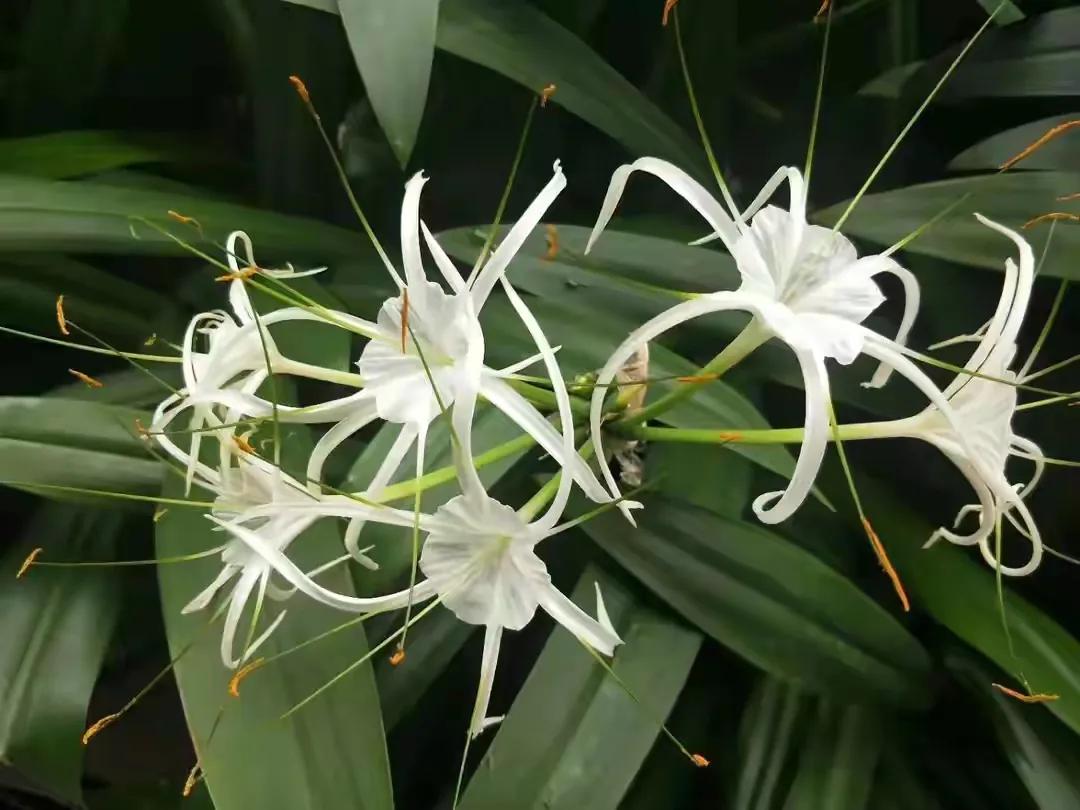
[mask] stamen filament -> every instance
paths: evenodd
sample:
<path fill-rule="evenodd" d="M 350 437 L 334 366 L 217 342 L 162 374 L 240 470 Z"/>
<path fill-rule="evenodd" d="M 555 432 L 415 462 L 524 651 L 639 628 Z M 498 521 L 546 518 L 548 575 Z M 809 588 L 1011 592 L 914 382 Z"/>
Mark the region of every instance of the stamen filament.
<path fill-rule="evenodd" d="M 48 337 L 3 326 L 0 326 L 0 332 L 11 334 L 23 338 L 96 354 L 117 355 L 116 351 Z M 181 363 L 183 358 L 175 356 L 119 352 L 120 356 L 126 359 L 134 359 L 152 362 Z"/>

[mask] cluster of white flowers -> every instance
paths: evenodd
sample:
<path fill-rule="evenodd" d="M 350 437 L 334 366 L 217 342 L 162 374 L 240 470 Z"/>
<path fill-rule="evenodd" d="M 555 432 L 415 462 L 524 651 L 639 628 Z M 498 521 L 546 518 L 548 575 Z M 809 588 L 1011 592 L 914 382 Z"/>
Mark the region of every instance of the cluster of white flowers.
<path fill-rule="evenodd" d="M 987 541 L 1002 518 L 1012 521 L 1032 543 L 1031 561 L 1004 574 L 1024 574 L 1038 566 L 1041 548 L 1038 531 L 1024 502 L 1042 468 L 1039 448 L 1010 431 L 1017 396 L 1009 367 L 1033 282 L 1032 250 L 1016 233 L 980 217 L 980 221 L 1012 240 L 1019 252 L 1019 266 L 1008 259 L 1002 301 L 978 339 L 978 347 L 954 382 L 942 391 L 914 364 L 905 343 L 920 301 L 916 279 L 887 255 L 858 256 L 852 243 L 837 231 L 807 223 L 804 179 L 796 169 L 781 168 L 745 212 L 722 204 L 678 167 L 647 157 L 616 171 L 589 243 L 590 249 L 608 223 L 632 171 L 647 171 L 664 181 L 702 215 L 718 238 L 734 258 L 743 281 L 738 289 L 699 295 L 653 318 L 629 335 L 599 372 L 590 408 L 591 449 L 599 460 L 596 474 L 576 447 L 572 403 L 553 348 L 506 274 L 512 260 L 567 183 L 560 168 L 495 249 L 466 275 L 461 274 L 420 218 L 421 174 L 407 183 L 401 213 L 402 274 L 386 263 L 400 293 L 383 304 L 375 323 L 335 310 L 297 305 L 257 315 L 245 285 L 265 274 L 279 280 L 299 273 L 259 269 L 247 236 L 236 232 L 228 242 L 230 312 L 205 312 L 191 319 L 183 344 L 184 388 L 158 405 L 150 430 L 164 451 L 185 466 L 187 481 L 216 493 L 213 521 L 230 537 L 222 552 L 223 570 L 185 609 L 204 609 L 227 583 L 233 581 L 222 640 L 222 659 L 229 668 L 243 665 L 286 615 L 283 610 L 243 650 L 234 650 L 235 632 L 251 596 L 287 599 L 297 593 L 343 611 L 376 614 L 436 598 L 463 621 L 486 627 L 480 689 L 469 733 L 476 735 L 488 724 L 488 703 L 503 631 L 523 629 L 539 607 L 588 646 L 608 656 L 621 641 L 598 593 L 595 618 L 554 587 L 535 546 L 565 527 L 562 517 L 575 484 L 592 501 L 620 509 L 630 522 L 637 503 L 625 500 L 605 461 L 603 424 L 609 386 L 636 350 L 687 320 L 722 310 L 743 310 L 754 318 L 743 344 L 752 348 L 774 337 L 789 345 L 801 366 L 805 387 L 805 432 L 794 474 L 785 491 L 759 495 L 752 507 L 763 522 L 776 523 L 790 517 L 810 492 L 830 438 L 828 358 L 846 366 L 864 353 L 882 364 L 869 385 L 879 387 L 894 370 L 920 388 L 931 404 L 920 414 L 876 426 L 876 437 L 917 437 L 938 446 L 972 484 L 979 503 L 959 514 L 978 513 L 979 526 L 967 536 L 942 527 L 931 539 L 980 545 L 990 564 L 996 564 Z M 534 439 L 562 470 L 557 483 L 547 488 L 548 501 L 515 509 L 489 496 L 474 466 L 471 434 L 478 397 L 498 409 Z M 378 552 L 359 546 L 365 522 L 397 525 L 422 534 L 419 581 L 401 592 L 356 597 L 328 590 L 315 580 L 323 569 L 350 560 L 376 568 Z M 423 473 L 428 428 L 440 417 L 448 420 L 460 493 L 429 514 L 393 508 L 379 500 L 411 449 L 415 448 L 417 478 Z M 367 338 L 353 375 L 288 359 L 271 336 L 275 323 L 307 320 L 336 326 Z M 346 439 L 377 420 L 400 425 L 399 434 L 364 491 L 344 494 L 323 482 L 324 462 Z M 253 451 L 244 428 L 268 420 L 329 426 L 311 452 L 302 481 Z M 535 344 L 536 354 L 502 370 L 487 366 L 480 312 L 499 285 Z M 313 571 L 303 571 L 289 558 L 289 547 L 315 520 L 347 519 L 343 555 Z M 290 406 L 265 398 L 269 375 L 305 377 L 352 384 L 356 393 L 314 405 Z M 874 278 L 884 272 L 900 278 L 907 296 L 898 336 L 885 338 L 862 324 L 885 299 Z M 507 378 L 540 361 L 544 366 L 556 404 L 557 427 L 515 388 Z M 1023 488 L 1010 485 L 1004 467 L 1011 454 L 1035 461 L 1036 477 Z M 424 270 L 421 239 L 446 285 L 429 280 Z M 785 180 L 791 193 L 788 209 L 766 204 Z M 216 464 L 208 463 L 202 437 L 216 439 Z"/>

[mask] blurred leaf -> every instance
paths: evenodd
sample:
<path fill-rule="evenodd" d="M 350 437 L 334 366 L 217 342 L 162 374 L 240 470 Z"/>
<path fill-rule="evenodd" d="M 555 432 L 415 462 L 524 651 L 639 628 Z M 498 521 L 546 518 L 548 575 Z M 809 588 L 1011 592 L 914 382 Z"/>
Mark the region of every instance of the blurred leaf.
<path fill-rule="evenodd" d="M 741 721 L 737 785 L 732 810 L 767 810 L 776 806 L 781 786 L 781 775 L 798 752 L 799 738 L 796 729 L 809 708 L 810 698 L 797 687 L 770 675 L 763 675 Z"/>
<path fill-rule="evenodd" d="M 284 0 L 287 2 L 334 14 L 338 13 L 338 0 Z"/>
<path fill-rule="evenodd" d="M 946 663 L 958 673 L 990 712 L 1001 746 L 1040 810 L 1066 810 L 1080 806 L 1080 742 L 1039 706 L 1027 706 L 989 687 L 995 676 L 969 657 L 952 656 Z"/>
<path fill-rule="evenodd" d="M 117 617 L 119 572 L 114 569 L 32 568 L 18 581 L 13 574 L 34 547 L 44 547 L 42 560 L 108 559 L 114 552 L 123 521 L 120 513 L 90 510 L 70 505 L 41 505 L 20 540 L 10 545 L 3 559 L 0 581 L 0 611 L 5 628 L 0 640 L 0 761 L 14 769 L 30 788 L 71 804 L 81 804 L 84 748 L 79 740 L 87 724 L 87 707 Z"/>
<path fill-rule="evenodd" d="M 207 238 L 221 245 L 232 230 L 247 230 L 259 255 L 283 256 L 293 260 L 303 257 L 346 257 L 367 249 L 363 236 L 319 222 L 216 201 L 170 193 L 117 187 L 90 182 L 51 181 L 7 175 L 0 177 L 0 251 L 83 251 L 101 253 L 134 253 L 160 255 L 189 255 L 174 241 L 141 223 L 132 223 L 130 217 L 145 217 L 162 225 L 182 239 L 219 258 L 223 251 L 202 241 L 194 229 L 169 220 L 169 209 L 198 220 Z"/>
<path fill-rule="evenodd" d="M 406 165 L 414 147 L 425 108 L 435 47 L 436 25 L 439 15 L 439 0 L 410 0 L 404 3 L 391 0 L 338 0 L 338 7 L 350 45 L 372 107 L 402 167 Z"/>
<path fill-rule="evenodd" d="M 169 328 L 180 329 L 179 316 L 172 301 L 153 290 L 124 280 L 116 275 L 83 262 L 60 255 L 37 255 L 11 255 L 0 258 L 0 294 L 4 325 L 51 336 L 55 330 L 55 305 L 58 294 L 65 295 L 65 311 L 71 320 L 98 335 L 125 338 L 138 343 L 127 343 L 122 348 L 155 351 L 141 346 L 155 327 L 165 336 Z M 147 323 L 147 312 L 160 313 L 153 326 Z M 89 338 L 78 334 L 76 340 L 93 343 Z"/>
<path fill-rule="evenodd" d="M 0 139 L 0 172 L 52 179 L 72 178 L 141 164 L 189 162 L 197 158 L 196 153 L 177 138 L 92 130 L 60 132 L 25 138 Z"/>
<path fill-rule="evenodd" d="M 1039 214 L 1061 209 L 1056 198 L 1080 190 L 1080 173 L 1037 171 L 947 180 L 866 195 L 843 227 L 846 235 L 889 246 L 913 232 L 968 192 L 974 195 L 904 248 L 906 252 L 926 255 L 974 267 L 1003 271 L 1006 259 L 1015 253 L 1014 246 L 999 234 L 977 222 L 971 214 L 976 211 L 1010 228 L 1020 229 L 1023 224 Z M 1053 246 L 1040 272 L 1044 276 L 1080 280 L 1080 266 L 1073 259 L 1080 247 L 1080 229 L 1063 227 L 1056 230 Z M 812 219 L 824 225 L 834 224 L 848 205 L 844 202 L 816 213 Z M 1041 242 L 1046 224 L 1024 235 Z"/>
<path fill-rule="evenodd" d="M 860 810 L 869 807 L 868 801 L 880 752 L 882 725 L 881 718 L 867 708 L 858 706 L 837 706 L 823 701 L 819 704 L 815 719 L 808 730 L 798 769 L 784 805 L 784 810 Z"/>
<path fill-rule="evenodd" d="M 766 671 L 820 693 L 909 704 L 924 702 L 929 661 L 921 646 L 891 615 L 849 581 L 807 552 L 756 525 L 723 517 L 667 499 L 650 498 L 636 531 L 628 531 L 621 515 L 602 515 L 585 524 L 584 530 L 604 549 L 673 608 L 724 645 Z"/>
<path fill-rule="evenodd" d="M 939 100 L 948 102 L 976 98 L 1070 96 L 1080 93 L 1080 8 L 1072 7 L 1046 12 L 1017 24 L 989 31 L 942 89 Z M 924 96 L 923 88 L 929 89 L 956 55 L 957 46 L 927 62 L 927 68 L 917 83 L 920 97 Z"/>
<path fill-rule="evenodd" d="M 105 80 L 110 63 L 117 55 L 122 43 L 121 36 L 129 14 L 129 0 L 34 0 L 24 21 L 20 36 L 18 69 L 11 115 L 16 127 L 23 130 L 40 130 L 78 126 L 88 114 Z"/>
<path fill-rule="evenodd" d="M 915 772 L 907 752 L 896 746 L 884 746 L 876 775 L 877 780 L 871 806 L 876 810 L 940 810 L 940 804 Z"/>
<path fill-rule="evenodd" d="M 551 83 L 558 88 L 551 100 L 617 140 L 635 157 L 646 154 L 664 157 L 703 177 L 709 175 L 695 143 L 668 117 L 580 39 L 529 4 L 496 0 L 441 0 L 436 45 L 446 51 L 500 73 L 537 93 Z"/>
<path fill-rule="evenodd" d="M 994 135 L 964 150 L 950 162 L 949 169 L 959 171 L 994 171 L 1003 163 L 1035 142 L 1053 127 L 1080 118 L 1080 112 L 1067 115 L 1053 116 L 1024 124 Z M 1030 170 L 1038 169 L 1080 172 L 1080 154 L 1073 136 L 1066 135 L 1047 143 L 1020 164 L 1023 169 Z"/>
<path fill-rule="evenodd" d="M 919 71 L 926 62 L 919 60 L 894 67 L 887 70 L 865 84 L 858 91 L 858 95 L 887 99 L 899 99 L 902 95 L 907 81 Z"/>
<path fill-rule="evenodd" d="M 934 528 L 903 501 L 866 476 L 860 477 L 860 492 L 882 536 L 896 539 L 888 545 L 889 555 L 910 595 L 914 609 L 927 611 L 934 619 L 1018 679 L 1024 675 L 1036 690 L 1061 696 L 1046 706 L 1074 731 L 1080 732 L 1080 643 L 1050 617 L 1010 590 L 1005 593 L 1006 610 L 1013 641 L 1013 651 L 1004 635 L 999 614 L 994 573 L 967 549 L 940 543 L 929 552 L 921 549 Z"/>
<path fill-rule="evenodd" d="M 639 706 L 600 668 L 579 641 L 557 626 L 464 792 L 460 810 L 502 810 L 508 808 L 615 810 L 660 733 L 656 718 L 666 718 L 686 680 L 701 643 L 701 635 L 645 605 L 615 579 L 589 567 L 571 597 L 592 615 L 595 607 L 594 582 L 599 582 L 613 624 L 624 640 L 611 663 L 614 671 L 641 702 Z"/>
<path fill-rule="evenodd" d="M 135 435 L 134 419 L 141 417 L 146 424 L 149 419 L 144 412 L 122 407 L 82 401 L 27 397 L 1 397 L 0 402 L 0 480 L 90 488 L 140 494 L 154 493 L 160 486 L 163 472 L 160 464 L 148 455 Z M 61 493 L 43 490 L 37 493 L 49 498 L 71 498 Z"/>

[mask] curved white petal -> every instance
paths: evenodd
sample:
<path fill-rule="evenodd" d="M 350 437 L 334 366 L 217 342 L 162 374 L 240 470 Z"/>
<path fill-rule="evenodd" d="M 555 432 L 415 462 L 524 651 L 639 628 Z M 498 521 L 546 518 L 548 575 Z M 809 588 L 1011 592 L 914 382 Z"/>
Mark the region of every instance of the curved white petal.
<path fill-rule="evenodd" d="M 423 269 L 419 238 L 419 207 L 421 192 L 427 180 L 421 171 L 413 175 L 406 185 L 400 216 L 402 261 L 411 298 L 415 298 L 414 302 L 420 309 L 424 309 L 427 278 Z"/>
<path fill-rule="evenodd" d="M 897 345 L 905 346 L 919 309 L 921 296 L 919 283 L 913 273 L 895 262 L 876 271 L 878 273 L 888 273 L 896 277 L 902 283 L 904 291 L 904 304 L 901 322 L 894 341 Z M 892 372 L 891 367 L 880 363 L 871 379 L 862 385 L 868 388 L 881 388 L 886 384 Z"/>
<path fill-rule="evenodd" d="M 505 293 L 533 340 L 543 359 L 553 389 L 562 428 L 562 458 L 571 459 L 577 455 L 574 440 L 574 426 L 570 398 L 553 350 L 535 317 L 505 277 L 501 281 Z M 566 507 L 573 482 L 572 474 L 568 472 L 561 475 L 556 493 L 547 511 L 534 522 L 542 533 L 550 532 L 557 523 Z M 623 514 L 629 517 L 629 510 L 625 504 L 619 504 Z"/>
<path fill-rule="evenodd" d="M 466 292 L 465 282 L 451 259 L 428 228 L 421 218 L 420 226 L 427 246 L 438 268 L 453 292 L 459 294 Z"/>
<path fill-rule="evenodd" d="M 1009 506 L 1016 509 L 1020 515 L 1026 530 L 1018 532 L 1031 542 L 1031 556 L 1026 564 L 1018 567 L 1012 567 L 998 564 L 995 553 L 995 549 L 991 547 L 989 537 L 983 538 L 979 544 L 982 555 L 987 564 L 996 570 L 1000 568 L 1001 575 L 1016 577 L 1025 576 L 1034 572 L 1040 566 L 1043 553 L 1043 546 L 1040 533 L 1032 515 L 1024 502 L 1018 499 Z"/>
<path fill-rule="evenodd" d="M 350 437 L 371 423 L 376 417 L 375 401 L 372 396 L 357 401 L 352 413 L 326 431 L 315 444 L 310 454 L 306 470 L 306 482 L 308 490 L 314 494 L 321 493 L 322 470 L 326 460 L 336 448 Z"/>
<path fill-rule="evenodd" d="M 606 656 L 613 656 L 615 647 L 623 643 L 622 639 L 611 629 L 587 614 L 553 585 L 541 589 L 538 595 L 540 606 L 557 622 L 581 641 Z"/>
<path fill-rule="evenodd" d="M 321 603 L 346 612 L 381 612 L 401 608 L 412 602 L 417 603 L 433 597 L 435 589 L 427 580 L 418 583 L 414 589 L 407 589 L 386 595 L 372 598 L 352 597 L 329 590 L 316 583 L 293 563 L 283 552 L 269 544 L 255 532 L 233 523 L 229 523 L 210 516 L 211 520 L 224 528 L 254 551 L 284 579 L 304 594 Z"/>
<path fill-rule="evenodd" d="M 1011 353 L 1011 348 L 1016 342 L 1027 311 L 1034 281 L 1035 260 L 1033 250 L 1026 240 L 1016 232 L 997 223 L 977 213 L 975 218 L 984 225 L 1009 238 L 1017 247 L 1019 254 L 1019 266 L 1017 270 L 1016 285 L 1008 315 L 995 344 L 995 349 L 985 361 L 993 365 L 1000 361 L 1004 366 L 1010 358 L 1002 360 L 1002 355 Z"/>
<path fill-rule="evenodd" d="M 209 585 L 182 608 L 181 613 L 185 615 L 205 609 L 220 590 L 236 573 L 240 569 L 231 565 L 225 565 L 215 578 Z"/>
<path fill-rule="evenodd" d="M 720 203 L 699 183 L 675 165 L 657 158 L 643 157 L 631 163 L 620 166 L 613 174 L 599 214 L 588 241 L 585 253 L 589 252 L 611 219 L 621 198 L 630 175 L 636 171 L 643 171 L 657 177 L 688 202 L 711 226 L 715 235 L 723 241 L 730 251 L 738 236 L 736 225 Z"/>
<path fill-rule="evenodd" d="M 481 394 L 491 403 L 526 432 L 565 470 L 569 470 L 575 481 L 590 499 L 599 503 L 607 503 L 612 499 L 588 464 L 576 452 L 567 459 L 562 453 L 562 437 L 537 409 L 505 381 L 493 375 L 485 374 L 481 383 Z M 605 465 L 600 464 L 602 472 Z"/>
<path fill-rule="evenodd" d="M 803 350 L 795 350 L 802 371 L 805 394 L 804 436 L 792 478 L 786 489 L 782 491 L 763 494 L 754 500 L 752 507 L 757 517 L 764 523 L 775 524 L 787 519 L 803 502 L 812 489 L 814 482 L 823 460 L 829 437 L 829 419 L 828 410 L 830 399 L 828 379 L 823 359 L 820 355 Z M 766 504 L 776 501 L 771 507 Z"/>
<path fill-rule="evenodd" d="M 471 289 L 475 310 L 480 312 L 496 282 L 506 271 L 511 261 L 556 198 L 566 186 L 567 182 L 562 172 L 560 164 L 557 160 L 553 166 L 554 175 L 521 216 L 483 266 L 476 274 Z"/>
<path fill-rule="evenodd" d="M 406 454 L 416 440 L 417 432 L 415 425 L 404 424 L 390 449 L 363 493 L 364 497 L 370 500 L 377 499 L 398 470 Z M 368 559 L 359 548 L 359 535 L 367 521 L 363 518 L 354 518 L 349 522 L 344 535 L 344 546 L 351 557 L 366 567 L 369 567 Z"/>
<path fill-rule="evenodd" d="M 225 617 L 220 647 L 221 658 L 226 668 L 233 669 L 239 665 L 243 658 L 243 652 L 239 657 L 234 654 L 234 643 L 235 635 L 245 607 L 262 573 L 258 567 L 247 568 L 242 572 L 230 596 L 229 607 Z"/>

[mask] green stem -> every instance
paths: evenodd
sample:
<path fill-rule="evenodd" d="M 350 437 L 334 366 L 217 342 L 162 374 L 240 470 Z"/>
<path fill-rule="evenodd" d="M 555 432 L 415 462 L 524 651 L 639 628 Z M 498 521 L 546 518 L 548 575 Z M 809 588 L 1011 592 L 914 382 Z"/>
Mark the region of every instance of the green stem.
<path fill-rule="evenodd" d="M 725 373 L 766 341 L 770 335 L 758 324 L 753 321 L 729 343 L 727 347 L 701 368 L 695 376 L 717 378 Z M 626 416 L 619 420 L 619 424 L 631 426 L 639 425 L 656 416 L 667 411 L 684 400 L 694 395 L 705 382 L 700 383 L 685 383 L 640 410 Z"/>
<path fill-rule="evenodd" d="M 362 377 L 358 374 L 331 369 L 316 365 L 281 357 L 275 364 L 275 373 L 286 374 L 358 388 L 365 387 Z"/>
<path fill-rule="evenodd" d="M 708 444 L 727 444 L 731 443 L 760 445 L 773 444 L 797 444 L 803 442 L 804 428 L 738 430 L 669 428 L 665 427 L 636 427 L 626 432 L 637 438 L 651 441 L 664 442 Z M 886 438 L 904 435 L 901 420 L 838 425 L 835 432 L 841 441 L 849 441 Z M 830 438 L 835 440 L 836 436 L 831 433 Z"/>

